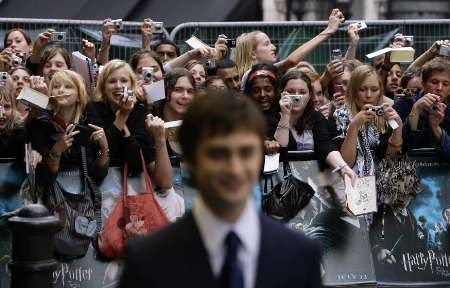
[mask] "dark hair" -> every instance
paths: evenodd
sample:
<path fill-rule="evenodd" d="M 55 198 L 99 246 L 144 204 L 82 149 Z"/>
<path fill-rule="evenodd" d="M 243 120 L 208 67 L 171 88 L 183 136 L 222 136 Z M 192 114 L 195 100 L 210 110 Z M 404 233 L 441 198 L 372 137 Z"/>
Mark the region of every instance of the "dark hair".
<path fill-rule="evenodd" d="M 159 66 L 164 76 L 164 72 L 163 65 L 158 54 L 156 52 L 149 50 L 140 49 L 135 52 L 130 58 L 130 59 L 129 63 L 134 72 L 136 73 L 137 67 L 140 60 L 145 57 L 150 57 L 154 59 L 157 63 Z"/>
<path fill-rule="evenodd" d="M 255 133 L 261 140 L 261 147 L 263 146 L 265 135 L 265 121 L 263 116 L 259 109 L 250 99 L 243 97 L 231 90 L 226 90 L 222 91 L 208 91 L 207 95 L 203 97 L 196 97 L 188 109 L 184 117 L 183 122 L 178 132 L 178 138 L 182 148 L 185 160 L 195 165 L 195 160 L 196 150 L 204 139 L 214 137 L 220 135 L 228 135 L 234 132 L 243 130 L 251 133 Z"/>
<path fill-rule="evenodd" d="M 220 69 L 225 69 L 237 67 L 236 63 L 232 60 L 228 58 L 224 58 L 215 62 L 215 68 L 209 69 L 208 73 L 209 72 L 212 75 L 217 75 L 217 71 Z"/>
<path fill-rule="evenodd" d="M 68 52 L 65 48 L 54 46 L 52 46 L 45 50 L 40 60 L 38 74 L 41 75 L 44 67 L 46 63 L 47 62 L 58 54 L 60 53 L 69 69 L 71 68 L 71 64 L 70 57 Z"/>
<path fill-rule="evenodd" d="M 284 74 L 280 82 L 280 90 L 284 89 L 289 81 L 298 79 L 303 80 L 306 84 L 310 95 L 307 105 L 306 105 L 303 113 L 300 117 L 295 124 L 295 128 L 299 135 L 303 133 L 306 128 L 310 128 L 312 124 L 311 121 L 311 116 L 314 111 L 314 107 L 312 99 L 313 97 L 313 93 L 311 81 L 309 77 L 303 72 L 299 70 L 295 69 L 296 70 L 291 70 Z"/>
<path fill-rule="evenodd" d="M 11 75 L 18 70 L 22 70 L 26 72 L 31 76 L 33 75 L 31 71 L 29 69 L 24 66 L 18 65 L 20 66 L 17 66 L 9 70 L 8 74 Z"/>
<path fill-rule="evenodd" d="M 212 83 L 211 82 L 218 80 L 222 81 L 225 86 L 229 89 L 230 88 L 224 78 L 220 76 L 215 75 L 213 76 L 208 76 L 205 81 L 205 87 L 208 88 L 208 85 Z"/>
<path fill-rule="evenodd" d="M 21 33 L 24 37 L 28 45 L 31 45 L 32 41 L 27 32 L 20 28 L 14 28 L 9 30 L 5 33 L 4 40 L 4 44 L 3 48 L 7 48 L 7 39 L 10 33 L 17 31 Z"/>
<path fill-rule="evenodd" d="M 156 51 L 159 46 L 162 45 L 169 45 L 173 46 L 176 50 L 176 53 L 177 57 L 180 56 L 180 50 L 176 44 L 172 41 L 168 39 L 164 39 L 160 41 L 155 45 L 153 50 Z"/>
<path fill-rule="evenodd" d="M 411 80 L 415 77 L 420 77 L 421 75 L 421 70 L 416 68 L 410 68 L 412 69 L 408 69 L 403 75 L 400 81 L 400 86 L 404 89 L 405 89 L 409 82 Z"/>
<path fill-rule="evenodd" d="M 174 68 L 166 74 L 165 79 L 165 83 L 166 101 L 170 101 L 170 95 L 173 91 L 174 88 L 179 78 L 183 77 L 187 77 L 188 79 L 191 83 L 194 88 L 195 88 L 195 82 L 191 72 L 184 68 Z"/>
<path fill-rule="evenodd" d="M 441 57 L 435 57 L 424 65 L 422 68 L 422 80 L 424 84 L 431 76 L 433 72 L 440 72 L 438 73 L 444 72 L 450 74 L 450 64 L 448 61 Z"/>
<path fill-rule="evenodd" d="M 262 63 L 258 63 L 260 64 L 255 64 L 247 75 L 248 76 L 245 82 L 244 91 L 245 94 L 249 94 L 251 90 L 253 82 L 254 79 L 261 77 L 267 78 L 274 88 L 275 90 L 276 95 L 278 95 L 279 89 L 279 85 L 278 81 L 279 77 L 279 72 L 277 68 L 274 65 L 270 64 Z M 274 79 L 273 77 L 257 76 L 256 77 L 252 79 L 250 79 L 253 73 L 254 73 L 261 70 L 266 70 L 270 72 L 274 75 Z"/>

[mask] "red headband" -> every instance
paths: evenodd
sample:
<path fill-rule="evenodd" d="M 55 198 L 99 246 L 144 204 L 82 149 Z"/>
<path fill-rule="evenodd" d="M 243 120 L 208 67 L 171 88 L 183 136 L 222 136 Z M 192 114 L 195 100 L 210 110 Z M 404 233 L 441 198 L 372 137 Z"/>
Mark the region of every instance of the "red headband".
<path fill-rule="evenodd" d="M 272 78 L 275 82 L 277 79 L 277 78 L 273 72 L 268 70 L 258 70 L 253 72 L 249 75 L 249 76 L 247 81 L 252 81 L 254 78 L 259 76 Z"/>

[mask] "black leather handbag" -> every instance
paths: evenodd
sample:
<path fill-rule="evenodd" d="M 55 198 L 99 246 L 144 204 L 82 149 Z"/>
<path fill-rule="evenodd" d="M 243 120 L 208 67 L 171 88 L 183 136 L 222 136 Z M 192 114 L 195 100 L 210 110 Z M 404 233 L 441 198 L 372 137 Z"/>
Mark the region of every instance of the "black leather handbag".
<path fill-rule="evenodd" d="M 284 177 L 278 184 L 274 185 L 274 178 L 278 178 L 278 173 L 266 175 L 263 175 L 264 183 L 264 187 L 262 203 L 262 210 L 268 215 L 284 221 L 288 221 L 296 216 L 309 202 L 315 193 L 312 187 L 308 184 L 298 179 L 292 174 L 289 163 L 285 162 L 283 163 Z"/>

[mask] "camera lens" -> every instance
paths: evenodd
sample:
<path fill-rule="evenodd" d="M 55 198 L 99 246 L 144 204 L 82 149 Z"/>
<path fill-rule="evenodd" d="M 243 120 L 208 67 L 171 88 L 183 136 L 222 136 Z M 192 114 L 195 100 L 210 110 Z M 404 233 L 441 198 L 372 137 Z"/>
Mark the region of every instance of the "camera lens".
<path fill-rule="evenodd" d="M 62 41 L 63 39 L 63 35 L 57 35 L 57 40 Z"/>

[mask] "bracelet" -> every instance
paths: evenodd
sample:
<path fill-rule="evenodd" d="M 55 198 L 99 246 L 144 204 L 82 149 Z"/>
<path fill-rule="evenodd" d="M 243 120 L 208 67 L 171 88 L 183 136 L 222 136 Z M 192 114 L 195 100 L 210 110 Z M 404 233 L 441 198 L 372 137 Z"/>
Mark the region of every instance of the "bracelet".
<path fill-rule="evenodd" d="M 103 156 L 109 156 L 109 153 L 110 151 L 108 147 L 107 149 L 103 151 L 101 150 L 98 151 L 98 158 L 101 158 Z"/>
<path fill-rule="evenodd" d="M 390 140 L 389 138 L 388 144 L 394 147 L 395 148 L 399 148 L 401 147 L 403 143 L 402 142 L 398 143 L 393 143 L 391 138 Z"/>

